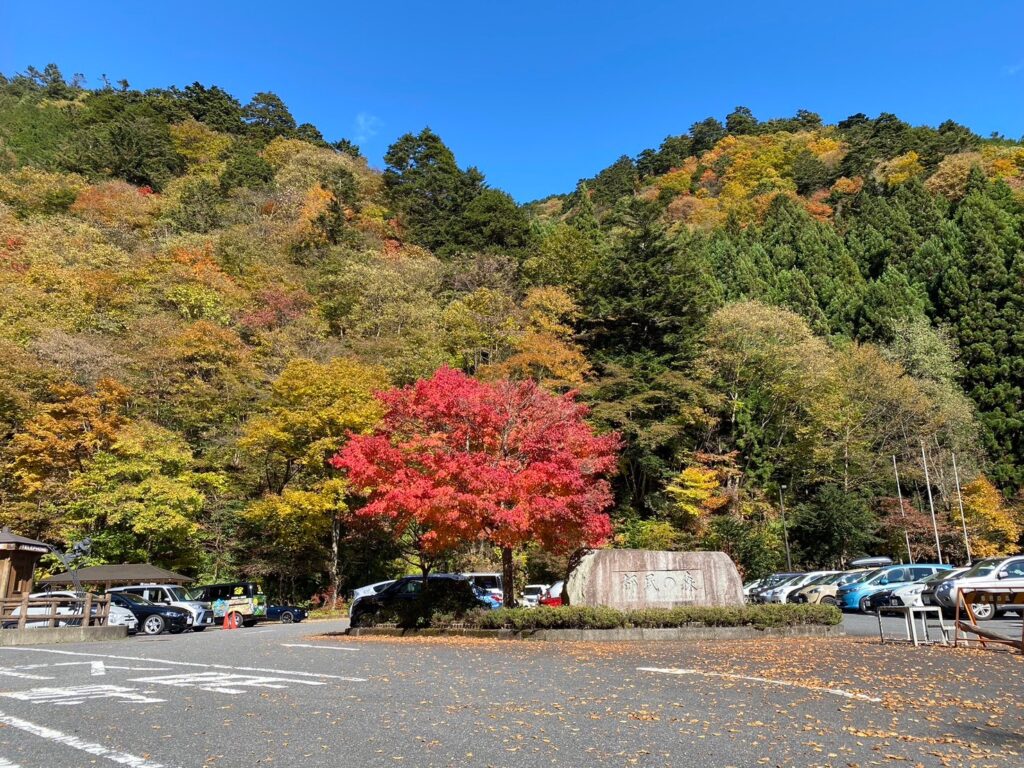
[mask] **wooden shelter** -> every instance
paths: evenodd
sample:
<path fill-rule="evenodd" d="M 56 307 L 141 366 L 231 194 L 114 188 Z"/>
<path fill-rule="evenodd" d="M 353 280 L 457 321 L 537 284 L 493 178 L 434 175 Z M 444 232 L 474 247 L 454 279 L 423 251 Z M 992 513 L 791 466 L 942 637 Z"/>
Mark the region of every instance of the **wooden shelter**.
<path fill-rule="evenodd" d="M 33 592 L 33 574 L 39 558 L 50 551 L 49 546 L 44 543 L 14 534 L 5 526 L 0 533 L 0 599 L 17 598 Z"/>
<path fill-rule="evenodd" d="M 82 585 L 101 586 L 104 590 L 116 585 L 129 585 L 149 583 L 166 584 L 185 584 L 195 581 L 191 578 L 150 564 L 125 564 L 121 565 L 104 565 L 87 567 L 76 570 L 78 582 Z M 38 583 L 43 586 L 52 586 L 74 584 L 74 578 L 70 571 L 43 578 Z"/>

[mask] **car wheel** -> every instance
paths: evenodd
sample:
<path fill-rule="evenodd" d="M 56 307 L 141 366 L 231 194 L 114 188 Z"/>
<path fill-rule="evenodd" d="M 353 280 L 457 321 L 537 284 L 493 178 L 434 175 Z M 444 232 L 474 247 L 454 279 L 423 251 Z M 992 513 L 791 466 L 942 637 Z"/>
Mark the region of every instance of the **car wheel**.
<path fill-rule="evenodd" d="M 838 604 L 836 598 L 829 596 L 824 596 L 820 601 L 821 604 L 835 606 Z"/>
<path fill-rule="evenodd" d="M 204 626 L 194 626 L 192 630 L 194 632 L 201 632 L 205 630 L 207 628 Z"/>
<path fill-rule="evenodd" d="M 160 635 L 164 630 L 166 625 L 164 618 L 155 614 L 149 616 L 144 620 L 142 629 L 145 634 L 150 635 Z"/>
<path fill-rule="evenodd" d="M 294 623 L 294 616 L 291 611 L 286 611 L 281 613 L 279 619 L 281 623 L 287 624 Z"/>
<path fill-rule="evenodd" d="M 870 598 L 864 597 L 859 600 L 858 607 L 861 613 L 872 613 L 870 606 Z"/>
<path fill-rule="evenodd" d="M 233 614 L 233 618 L 232 622 L 236 628 L 241 628 L 246 625 L 244 619 L 242 615 L 237 612 Z"/>
<path fill-rule="evenodd" d="M 975 618 L 979 621 L 984 621 L 991 620 L 995 614 L 995 605 L 988 603 L 979 603 L 972 606 Z"/>

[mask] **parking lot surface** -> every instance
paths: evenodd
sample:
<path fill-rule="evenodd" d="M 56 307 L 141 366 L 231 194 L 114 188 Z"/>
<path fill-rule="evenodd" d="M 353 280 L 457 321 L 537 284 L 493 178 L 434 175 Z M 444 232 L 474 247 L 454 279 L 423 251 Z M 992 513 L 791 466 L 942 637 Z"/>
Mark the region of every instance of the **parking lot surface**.
<path fill-rule="evenodd" d="M 772 639 L 723 642 L 591 644 L 483 640 L 322 637 L 343 627 L 339 622 L 281 625 L 94 644 L 0 649 L 0 767 L 36 768 L 120 765 L 136 768 L 220 766 L 842 766 L 905 764 L 912 766 L 1024 766 L 1024 658 L 1008 652 L 878 644 L 874 617 L 847 617 L 848 628 L 864 635 L 837 639 Z M 1017 619 L 999 623 L 1021 631 Z"/>

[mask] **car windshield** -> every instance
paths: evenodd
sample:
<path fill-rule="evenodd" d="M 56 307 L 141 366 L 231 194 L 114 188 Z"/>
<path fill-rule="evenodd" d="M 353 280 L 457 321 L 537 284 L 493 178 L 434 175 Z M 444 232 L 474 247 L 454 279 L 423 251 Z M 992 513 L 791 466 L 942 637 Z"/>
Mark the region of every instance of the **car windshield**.
<path fill-rule="evenodd" d="M 805 574 L 799 574 L 785 579 L 775 586 L 777 587 L 792 586 L 798 585 L 802 583 L 806 576 Z"/>
<path fill-rule="evenodd" d="M 849 575 L 850 577 L 842 582 L 842 585 L 847 585 L 860 582 L 872 582 L 885 571 L 880 568 L 871 571 L 858 573 Z"/>
<path fill-rule="evenodd" d="M 961 575 L 965 578 L 979 576 L 985 576 L 992 572 L 1001 561 L 1000 559 L 989 559 L 983 560 L 976 563 Z"/>
<path fill-rule="evenodd" d="M 828 583 L 835 578 L 835 574 L 825 574 L 817 577 L 809 581 L 806 586 L 819 585 Z"/>
<path fill-rule="evenodd" d="M 146 599 L 136 595 L 126 592 L 115 593 L 130 603 L 141 605 L 153 605 L 155 604 Z"/>
<path fill-rule="evenodd" d="M 195 599 L 183 588 L 175 586 L 166 587 L 166 590 L 173 600 L 178 601 L 187 601 Z"/>
<path fill-rule="evenodd" d="M 474 584 L 488 590 L 492 589 L 496 590 L 501 588 L 498 582 L 498 577 L 494 575 L 477 575 L 470 577 Z"/>

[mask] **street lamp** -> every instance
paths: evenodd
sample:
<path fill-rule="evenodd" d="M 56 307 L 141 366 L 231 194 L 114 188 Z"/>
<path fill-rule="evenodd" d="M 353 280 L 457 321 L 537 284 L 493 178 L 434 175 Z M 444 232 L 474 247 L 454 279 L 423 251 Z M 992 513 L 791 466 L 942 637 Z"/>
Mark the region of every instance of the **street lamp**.
<path fill-rule="evenodd" d="M 788 539 L 788 532 L 785 513 L 785 509 L 783 497 L 783 492 L 787 487 L 786 483 L 779 486 L 780 503 L 781 511 L 781 517 L 783 526 L 784 540 L 787 564 L 787 570 L 792 572 L 792 567 L 790 547 Z"/>

